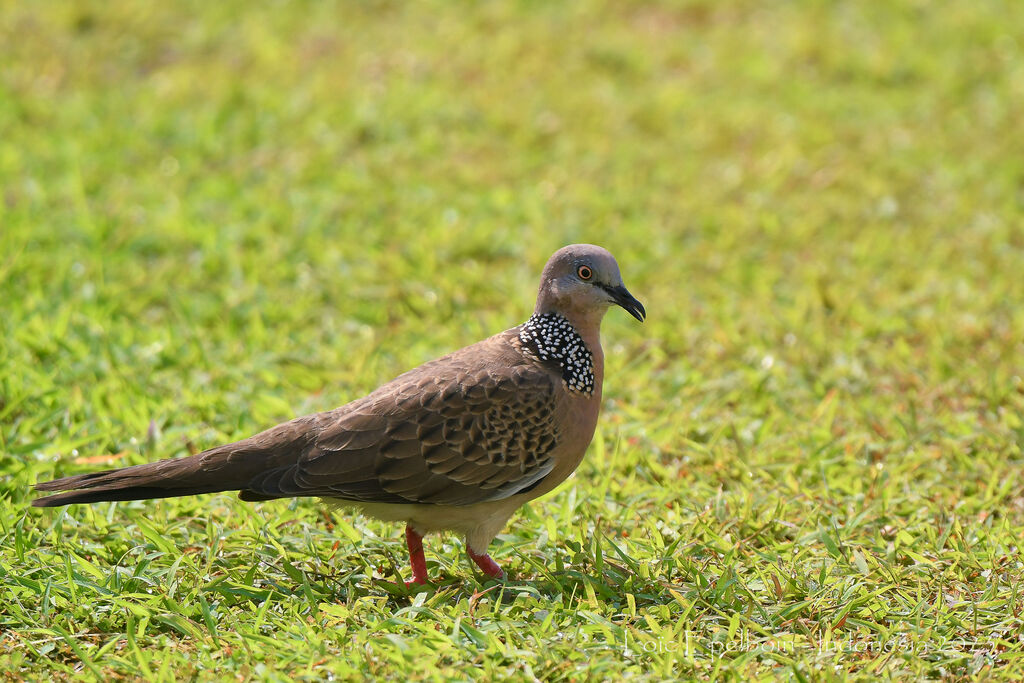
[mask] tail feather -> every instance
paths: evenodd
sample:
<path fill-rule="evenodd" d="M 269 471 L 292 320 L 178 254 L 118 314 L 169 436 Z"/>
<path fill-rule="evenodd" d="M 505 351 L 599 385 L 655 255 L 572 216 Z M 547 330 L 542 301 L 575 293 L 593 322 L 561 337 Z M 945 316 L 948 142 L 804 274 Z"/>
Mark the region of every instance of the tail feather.
<path fill-rule="evenodd" d="M 38 491 L 64 491 L 34 500 L 31 505 L 38 507 L 50 507 L 70 504 L 172 497 L 246 489 L 268 471 L 294 465 L 308 445 L 307 424 L 313 417 L 295 419 L 242 441 L 214 448 L 193 456 L 86 474 L 70 476 L 35 484 Z M 268 491 L 260 499 L 279 497 Z"/>
<path fill-rule="evenodd" d="M 190 457 L 165 460 L 153 463 L 68 477 L 36 484 L 36 490 L 65 492 L 33 500 L 32 505 L 38 507 L 49 507 L 69 504 L 171 497 L 215 492 L 236 489 L 244 486 L 244 482 L 217 466 L 219 460 L 227 461 L 228 455 L 214 452 L 209 452 Z"/>
<path fill-rule="evenodd" d="M 69 491 L 33 500 L 32 505 L 36 507 L 54 507 L 72 504 L 111 501 L 139 500 L 182 496 L 216 492 L 226 490 L 220 487 L 205 489 L 173 489 L 153 487 L 136 486 L 128 488 L 102 489 L 90 489 Z"/>

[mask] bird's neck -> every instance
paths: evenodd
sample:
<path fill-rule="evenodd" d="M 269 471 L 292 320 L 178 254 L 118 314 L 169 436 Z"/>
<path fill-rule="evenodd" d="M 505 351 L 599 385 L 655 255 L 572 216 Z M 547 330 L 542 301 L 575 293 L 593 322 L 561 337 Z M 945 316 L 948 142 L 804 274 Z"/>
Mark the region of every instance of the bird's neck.
<path fill-rule="evenodd" d="M 577 327 L 569 317 L 555 312 L 541 313 L 536 311 L 528 321 L 521 326 L 519 334 L 520 343 L 541 361 L 558 364 L 567 388 L 570 392 L 590 397 L 600 396 L 603 373 L 603 351 L 600 344 L 599 323 Z"/>

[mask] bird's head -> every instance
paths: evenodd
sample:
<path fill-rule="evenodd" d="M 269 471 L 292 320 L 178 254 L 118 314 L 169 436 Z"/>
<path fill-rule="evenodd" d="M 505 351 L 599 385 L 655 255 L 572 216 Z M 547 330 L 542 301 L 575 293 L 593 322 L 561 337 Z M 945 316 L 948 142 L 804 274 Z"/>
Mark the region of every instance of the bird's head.
<path fill-rule="evenodd" d="M 559 249 L 549 259 L 542 274 L 535 313 L 558 313 L 572 320 L 579 319 L 599 321 L 610 306 L 619 305 L 641 322 L 646 318 L 645 308 L 624 286 L 617 262 L 610 252 L 601 247 L 588 244 L 574 244 Z"/>

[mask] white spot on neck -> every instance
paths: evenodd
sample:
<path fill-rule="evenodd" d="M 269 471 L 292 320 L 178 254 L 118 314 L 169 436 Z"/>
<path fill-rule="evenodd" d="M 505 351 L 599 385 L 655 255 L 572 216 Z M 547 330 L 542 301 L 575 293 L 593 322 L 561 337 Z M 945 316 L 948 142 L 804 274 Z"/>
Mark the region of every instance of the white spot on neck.
<path fill-rule="evenodd" d="M 571 392 L 592 395 L 595 387 L 595 380 L 592 355 L 582 338 L 568 320 L 562 316 L 554 313 L 535 314 L 520 327 L 519 338 L 525 348 L 540 360 L 557 362 L 562 372 L 562 378 L 565 385 Z"/>

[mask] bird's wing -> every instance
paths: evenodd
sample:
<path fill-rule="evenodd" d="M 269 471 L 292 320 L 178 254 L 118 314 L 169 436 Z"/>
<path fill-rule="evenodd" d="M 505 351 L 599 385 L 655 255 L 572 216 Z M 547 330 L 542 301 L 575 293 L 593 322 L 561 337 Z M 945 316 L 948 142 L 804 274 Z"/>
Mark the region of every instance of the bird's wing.
<path fill-rule="evenodd" d="M 474 362 L 470 368 L 452 358 L 439 360 L 402 376 L 359 401 L 324 415 L 310 447 L 294 465 L 269 471 L 248 483 L 242 496 L 251 499 L 291 496 L 321 496 L 364 502 L 464 505 L 501 499 L 531 489 L 554 468 L 552 453 L 559 439 L 557 414 L 558 378 L 539 364 L 505 365 Z"/>

